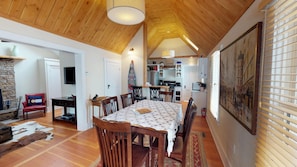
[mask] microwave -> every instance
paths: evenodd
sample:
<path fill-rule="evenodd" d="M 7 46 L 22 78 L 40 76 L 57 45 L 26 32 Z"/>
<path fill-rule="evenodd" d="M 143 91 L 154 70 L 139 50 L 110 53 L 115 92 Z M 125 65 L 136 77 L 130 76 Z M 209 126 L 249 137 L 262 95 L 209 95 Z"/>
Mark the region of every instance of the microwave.
<path fill-rule="evenodd" d="M 192 82 L 192 90 L 195 91 L 200 91 L 200 86 L 202 85 L 198 82 L 194 82 L 193 84 Z"/>

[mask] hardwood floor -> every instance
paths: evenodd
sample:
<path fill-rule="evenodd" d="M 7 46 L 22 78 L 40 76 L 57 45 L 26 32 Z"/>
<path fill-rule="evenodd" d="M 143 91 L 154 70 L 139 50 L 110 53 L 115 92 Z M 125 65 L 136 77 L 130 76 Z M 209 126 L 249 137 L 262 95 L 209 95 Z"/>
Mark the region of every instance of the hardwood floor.
<path fill-rule="evenodd" d="M 54 138 L 50 141 L 40 140 L 18 149 L 10 152 L 0 157 L 0 166 L 11 167 L 9 166 L 25 167 L 38 166 L 42 167 L 63 166 L 68 167 L 72 166 L 82 167 L 89 166 L 98 158 L 99 154 L 98 141 L 97 142 L 96 132 L 94 128 L 81 132 L 76 130 L 76 126 L 72 124 L 58 121 L 52 122 L 51 113 L 47 113 L 44 118 L 40 113 L 29 114 L 29 120 L 21 121 L 11 124 L 14 125 L 29 121 L 36 121 L 42 125 L 50 127 L 53 127 Z M 205 133 L 205 138 L 203 139 L 205 152 L 207 159 L 208 167 L 219 167 L 223 166 L 209 129 L 205 119 L 201 117 L 196 117 L 193 126 L 192 131 L 200 131 Z"/>

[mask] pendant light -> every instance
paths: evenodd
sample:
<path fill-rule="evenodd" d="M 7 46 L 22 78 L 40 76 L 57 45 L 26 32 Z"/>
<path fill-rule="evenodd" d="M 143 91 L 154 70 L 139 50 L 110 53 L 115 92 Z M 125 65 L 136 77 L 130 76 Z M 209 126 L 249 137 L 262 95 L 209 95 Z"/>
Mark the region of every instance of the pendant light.
<path fill-rule="evenodd" d="M 145 0 L 107 0 L 107 15 L 110 20 L 116 23 L 124 25 L 133 25 L 141 23 L 145 18 Z"/>

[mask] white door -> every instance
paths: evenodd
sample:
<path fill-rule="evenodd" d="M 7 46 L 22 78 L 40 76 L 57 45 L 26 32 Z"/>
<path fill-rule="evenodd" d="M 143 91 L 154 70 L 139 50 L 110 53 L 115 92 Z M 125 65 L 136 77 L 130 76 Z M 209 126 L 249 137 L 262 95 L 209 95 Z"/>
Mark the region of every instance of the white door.
<path fill-rule="evenodd" d="M 59 60 L 51 60 L 47 59 L 44 63 L 45 63 L 45 68 L 46 86 L 46 90 L 47 98 L 48 110 L 50 110 L 52 109 L 51 100 L 53 98 L 62 96 L 61 83 L 61 73 L 60 64 Z"/>
<path fill-rule="evenodd" d="M 198 67 L 195 65 L 183 65 L 183 70 L 182 68 L 183 76 L 182 91 L 182 95 L 181 99 L 182 101 L 189 100 L 190 96 L 191 98 L 192 84 L 193 82 L 197 82 L 198 80 Z"/>
<path fill-rule="evenodd" d="M 120 95 L 121 91 L 121 67 L 120 62 L 119 62 L 112 60 L 105 59 L 105 96 L 115 96 Z"/>

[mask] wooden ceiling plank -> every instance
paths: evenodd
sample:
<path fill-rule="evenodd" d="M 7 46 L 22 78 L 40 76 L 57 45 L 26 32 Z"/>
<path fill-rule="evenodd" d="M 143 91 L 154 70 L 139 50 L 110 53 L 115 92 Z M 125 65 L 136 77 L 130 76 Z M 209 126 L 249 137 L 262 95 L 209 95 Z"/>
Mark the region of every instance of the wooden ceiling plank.
<path fill-rule="evenodd" d="M 12 1 L 10 0 L 1 0 L 0 3 L 0 14 L 3 13 L 8 14 L 10 9 L 12 5 Z"/>
<path fill-rule="evenodd" d="M 93 23 L 99 22 L 106 13 L 106 10 L 103 10 L 106 8 L 102 7 L 106 5 L 102 5 L 100 4 L 106 2 L 103 0 L 94 0 L 94 2 L 90 10 L 91 11 L 90 16 L 86 19 L 83 21 L 85 22 L 81 28 L 82 32 L 87 31 L 90 33 L 86 34 L 81 33 L 79 36 L 80 39 L 85 40 L 91 40 L 92 38 L 91 36 L 95 33 L 97 26 L 98 25 Z"/>
<path fill-rule="evenodd" d="M 122 52 L 140 28 L 141 24 L 133 26 L 125 26 L 114 23 L 107 18 L 106 11 L 106 0 L 12 0 L 1 0 L 0 5 L 0 15 L 6 18 L 66 37 L 71 39 L 118 53 Z M 215 0 L 211 1 L 205 0 L 168 0 L 164 1 L 156 0 L 146 0 L 146 31 L 147 47 L 148 57 L 157 48 L 161 41 L 165 39 L 178 37 L 182 39 L 184 34 L 195 43 L 199 48 L 198 53 L 206 55 L 227 32 L 255 0 Z"/>
<path fill-rule="evenodd" d="M 17 20 L 16 19 L 20 21 L 21 21 L 20 17 L 22 13 L 24 8 L 25 8 L 26 2 L 27 1 L 21 0 L 16 0 L 18 1 L 13 1 L 13 3 L 10 9 L 9 14 L 8 14 L 10 18 L 13 18 L 13 20 Z"/>
<path fill-rule="evenodd" d="M 57 22 L 58 18 L 64 7 L 66 2 L 68 1 L 66 0 L 57 0 L 54 5 L 51 9 L 51 10 L 50 14 L 45 23 L 43 27 L 51 32 L 57 32 L 54 29 L 54 27 Z M 56 33 L 61 35 L 61 33 L 58 32 Z"/>
<path fill-rule="evenodd" d="M 81 1 L 79 9 L 75 13 L 75 17 L 72 18 L 71 25 L 70 23 L 67 30 L 67 34 L 69 34 L 73 36 L 80 37 L 78 36 L 82 33 L 83 35 L 82 28 L 86 21 L 87 20 L 88 20 L 91 14 L 91 7 L 93 6 L 94 2 L 93 0 L 84 0 L 82 1 Z"/>
<path fill-rule="evenodd" d="M 43 1 L 44 0 L 27 0 L 26 3 L 26 4 L 20 17 L 20 19 L 24 21 L 24 22 L 28 22 L 29 24 L 33 24 L 34 26 L 35 21 L 39 14 Z"/>
<path fill-rule="evenodd" d="M 59 12 L 59 14 L 56 19 L 54 26 L 52 27 L 53 29 L 53 31 L 58 32 L 60 34 L 65 34 L 63 35 L 68 36 L 67 31 L 67 29 L 72 20 L 74 16 L 74 12 L 75 12 L 79 5 L 79 1 L 81 0 L 67 0 L 67 1 L 63 6 L 63 7 Z"/>
<path fill-rule="evenodd" d="M 57 0 L 46 0 L 44 1 L 43 2 L 43 3 L 41 7 L 40 12 L 37 18 L 36 19 L 35 24 L 42 27 L 44 26 L 48 18 L 49 16 L 50 18 L 50 14 L 54 5 L 56 1 Z"/>

